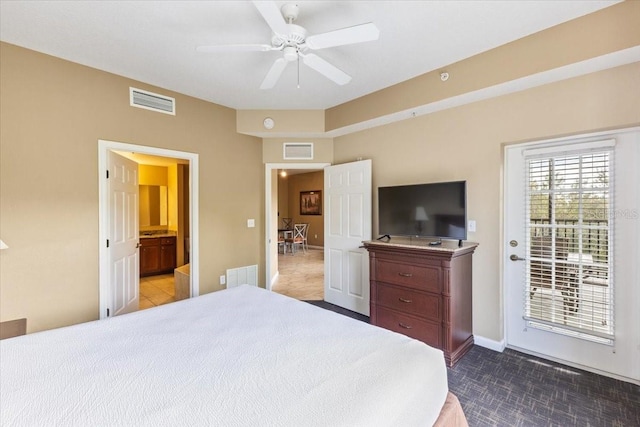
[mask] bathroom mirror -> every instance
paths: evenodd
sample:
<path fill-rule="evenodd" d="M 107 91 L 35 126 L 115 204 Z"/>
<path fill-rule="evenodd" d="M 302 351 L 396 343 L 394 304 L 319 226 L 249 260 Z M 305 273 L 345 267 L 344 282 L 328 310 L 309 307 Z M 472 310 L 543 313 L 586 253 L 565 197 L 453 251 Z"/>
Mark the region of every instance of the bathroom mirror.
<path fill-rule="evenodd" d="M 167 186 L 145 185 L 139 185 L 139 224 L 141 227 L 146 226 L 166 226 L 168 223 L 167 218 L 168 214 L 167 203 Z"/>

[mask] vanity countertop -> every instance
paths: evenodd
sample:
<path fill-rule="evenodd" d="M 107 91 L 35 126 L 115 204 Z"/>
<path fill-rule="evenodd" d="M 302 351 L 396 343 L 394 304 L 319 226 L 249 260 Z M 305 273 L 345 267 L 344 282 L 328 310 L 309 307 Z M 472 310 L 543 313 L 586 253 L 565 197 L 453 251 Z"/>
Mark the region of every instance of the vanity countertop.
<path fill-rule="evenodd" d="M 141 232 L 139 236 L 140 239 L 158 238 L 163 237 L 175 237 L 177 232 L 173 231 L 159 230 L 161 231 L 153 231 Z"/>

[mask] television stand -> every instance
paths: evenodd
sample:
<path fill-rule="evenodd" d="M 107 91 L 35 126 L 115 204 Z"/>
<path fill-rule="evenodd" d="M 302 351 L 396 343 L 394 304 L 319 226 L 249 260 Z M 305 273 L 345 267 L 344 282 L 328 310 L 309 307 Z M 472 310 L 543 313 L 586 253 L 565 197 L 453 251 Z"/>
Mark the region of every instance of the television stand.
<path fill-rule="evenodd" d="M 381 240 L 386 238 L 388 243 L 389 240 L 391 240 L 391 236 L 388 234 L 386 234 L 381 236 L 376 240 Z"/>

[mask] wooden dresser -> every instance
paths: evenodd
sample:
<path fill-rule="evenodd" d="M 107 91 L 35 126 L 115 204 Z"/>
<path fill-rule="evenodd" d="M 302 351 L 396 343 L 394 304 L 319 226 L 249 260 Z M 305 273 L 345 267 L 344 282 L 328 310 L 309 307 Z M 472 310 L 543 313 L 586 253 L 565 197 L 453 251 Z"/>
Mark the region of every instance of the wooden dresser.
<path fill-rule="evenodd" d="M 433 247 L 423 240 L 404 238 L 392 238 L 389 243 L 378 241 L 363 242 L 370 255 L 370 285 L 371 289 L 370 318 L 371 324 L 401 333 L 424 342 L 431 346 L 443 350 L 447 365 L 451 367 L 473 346 L 472 321 L 472 255 L 478 244 L 469 242 L 458 248 L 458 242 L 443 241 L 442 245 Z"/>

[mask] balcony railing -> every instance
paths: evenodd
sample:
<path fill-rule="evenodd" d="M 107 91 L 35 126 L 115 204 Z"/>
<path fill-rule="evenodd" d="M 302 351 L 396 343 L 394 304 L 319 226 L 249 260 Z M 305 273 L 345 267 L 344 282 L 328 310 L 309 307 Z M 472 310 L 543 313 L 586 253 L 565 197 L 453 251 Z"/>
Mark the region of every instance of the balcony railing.
<path fill-rule="evenodd" d="M 596 220 L 582 221 L 582 227 L 578 228 L 579 220 L 555 220 L 554 225 L 556 225 L 556 237 L 566 239 L 568 247 L 568 252 L 588 254 L 592 255 L 594 262 L 601 263 L 608 263 L 608 220 L 604 219 L 602 220 Z M 534 227 L 537 225 L 550 225 L 549 219 L 545 218 L 533 218 L 529 220 L 532 231 L 532 237 L 537 237 L 548 236 L 551 230 L 543 227 L 539 228 Z M 582 235 L 582 252 L 580 249 L 580 232 Z"/>

